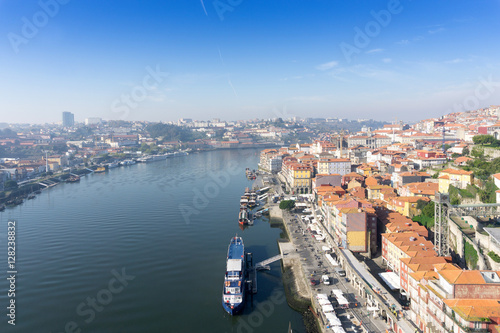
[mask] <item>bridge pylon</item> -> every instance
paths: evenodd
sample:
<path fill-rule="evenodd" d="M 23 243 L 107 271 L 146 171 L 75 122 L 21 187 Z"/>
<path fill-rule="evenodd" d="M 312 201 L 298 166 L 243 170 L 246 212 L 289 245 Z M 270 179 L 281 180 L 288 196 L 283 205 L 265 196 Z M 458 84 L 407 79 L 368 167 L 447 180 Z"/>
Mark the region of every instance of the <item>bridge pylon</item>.
<path fill-rule="evenodd" d="M 434 201 L 435 206 L 434 207 L 435 231 L 434 236 L 434 249 L 439 256 L 450 256 L 449 235 L 449 207 L 450 209 L 449 193 L 441 193 L 437 192 Z"/>

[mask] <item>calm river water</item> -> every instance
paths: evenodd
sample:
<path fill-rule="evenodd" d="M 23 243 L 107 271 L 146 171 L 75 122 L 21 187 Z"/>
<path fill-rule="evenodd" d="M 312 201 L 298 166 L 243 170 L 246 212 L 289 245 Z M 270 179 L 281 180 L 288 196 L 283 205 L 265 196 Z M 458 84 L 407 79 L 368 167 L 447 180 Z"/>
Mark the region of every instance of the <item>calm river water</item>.
<path fill-rule="evenodd" d="M 1 213 L 0 235 L 1 253 L 0 284 L 1 332 L 121 332 L 286 332 L 290 321 L 295 332 L 305 332 L 301 315 L 290 308 L 285 301 L 279 263 L 272 264 L 272 270 L 258 275 L 258 292 L 255 296 L 253 309 L 249 304 L 241 316 L 232 317 L 225 313 L 221 305 L 221 295 L 226 253 L 230 238 L 237 233 L 243 237 L 247 251 L 253 252 L 256 262 L 278 254 L 277 240 L 281 229 L 271 228 L 265 220 L 258 220 L 248 229 L 240 230 L 237 221 L 240 197 L 246 186 L 251 186 L 244 173 L 246 167 L 257 168 L 258 150 L 232 150 L 207 152 L 150 163 L 112 169 L 104 174 L 94 174 L 83 177 L 80 183 L 58 185 L 17 207 Z M 8 297 L 9 282 L 7 278 L 7 224 L 9 220 L 16 220 L 16 266 L 15 297 Z M 16 313 L 15 327 L 8 324 L 7 307 L 11 299 L 15 299 Z"/>

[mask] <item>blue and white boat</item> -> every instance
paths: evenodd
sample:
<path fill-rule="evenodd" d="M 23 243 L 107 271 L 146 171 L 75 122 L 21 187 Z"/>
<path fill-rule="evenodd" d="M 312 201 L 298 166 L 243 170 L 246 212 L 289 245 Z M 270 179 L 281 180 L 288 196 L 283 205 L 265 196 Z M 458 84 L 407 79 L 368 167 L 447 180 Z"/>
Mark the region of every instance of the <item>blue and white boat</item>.
<path fill-rule="evenodd" d="M 236 236 L 231 239 L 228 249 L 226 269 L 223 288 L 222 303 L 224 309 L 231 315 L 238 314 L 243 309 L 245 300 L 244 298 L 245 294 L 245 267 L 246 265 L 245 260 L 244 245 L 241 237 Z"/>

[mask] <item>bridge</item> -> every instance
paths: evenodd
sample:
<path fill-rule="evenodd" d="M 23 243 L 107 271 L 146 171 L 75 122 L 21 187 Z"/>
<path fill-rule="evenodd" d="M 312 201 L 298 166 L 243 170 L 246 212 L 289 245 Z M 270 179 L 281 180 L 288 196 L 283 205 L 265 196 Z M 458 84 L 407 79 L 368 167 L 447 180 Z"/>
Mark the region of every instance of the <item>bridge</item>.
<path fill-rule="evenodd" d="M 258 270 L 265 270 L 263 269 L 269 270 L 269 264 L 270 264 L 282 259 L 282 255 L 281 254 L 277 254 L 279 255 L 276 255 L 263 261 L 256 263 L 255 268 Z"/>
<path fill-rule="evenodd" d="M 496 216 L 500 215 L 500 203 L 494 203 L 486 204 L 481 204 L 456 205 L 450 205 L 451 212 L 450 210 L 450 215 L 463 216 L 471 216 L 475 217 L 490 216 Z"/>
<path fill-rule="evenodd" d="M 440 256 L 450 256 L 449 233 L 449 222 L 450 216 L 456 216 L 460 217 L 465 216 L 479 217 L 496 216 L 500 216 L 500 203 L 495 203 L 487 204 L 483 203 L 479 204 L 453 205 L 450 204 L 448 193 L 436 193 L 435 200 L 433 200 L 435 204 L 434 211 L 435 228 L 434 239 L 434 249 L 438 254 Z"/>

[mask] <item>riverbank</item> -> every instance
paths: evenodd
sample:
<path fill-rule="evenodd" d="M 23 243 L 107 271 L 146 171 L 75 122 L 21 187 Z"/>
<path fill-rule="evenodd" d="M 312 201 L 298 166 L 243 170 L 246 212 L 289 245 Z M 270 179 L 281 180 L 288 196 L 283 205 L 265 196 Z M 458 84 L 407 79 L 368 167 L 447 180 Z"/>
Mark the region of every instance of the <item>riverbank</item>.
<path fill-rule="evenodd" d="M 126 158 L 114 159 L 112 163 L 99 163 L 88 166 L 81 165 L 72 169 L 64 169 L 56 173 L 48 172 L 46 176 L 35 178 L 30 181 L 24 181 L 19 183 L 18 187 L 5 190 L 0 192 L 0 211 L 6 208 L 12 208 L 23 203 L 25 199 L 33 199 L 40 191 L 48 189 L 61 183 L 70 182 L 78 182 L 81 177 L 93 173 L 103 173 L 118 167 L 134 165 L 141 161 L 138 159 L 131 159 L 127 156 Z M 145 163 L 149 163 L 163 161 L 170 157 L 170 158 L 183 156 L 187 156 L 189 153 L 180 151 L 168 156 L 163 154 L 164 158 L 158 159 L 150 158 L 156 155 L 150 155 L 143 158 Z"/>
<path fill-rule="evenodd" d="M 312 295 L 311 290 L 307 283 L 308 280 L 305 275 L 301 263 L 301 259 L 296 248 L 290 240 L 292 234 L 288 224 L 284 221 L 283 212 L 278 205 L 273 205 L 269 206 L 270 218 L 274 223 L 280 223 L 284 233 L 286 236 L 286 240 L 280 240 L 278 243 L 279 249 L 282 256 L 282 276 L 285 293 L 288 305 L 295 310 L 302 313 L 304 324 L 308 333 L 319 333 L 321 330 L 318 319 L 311 310 L 312 300 Z"/>

